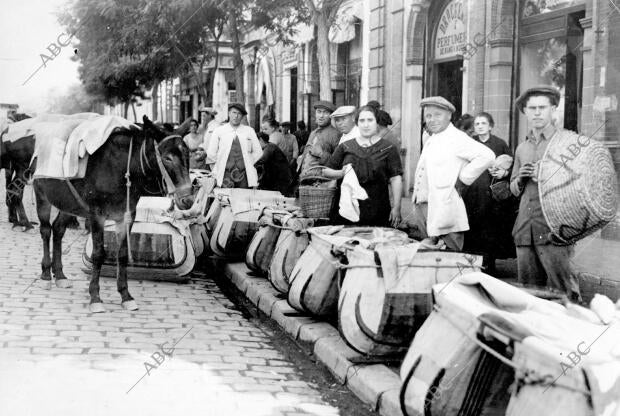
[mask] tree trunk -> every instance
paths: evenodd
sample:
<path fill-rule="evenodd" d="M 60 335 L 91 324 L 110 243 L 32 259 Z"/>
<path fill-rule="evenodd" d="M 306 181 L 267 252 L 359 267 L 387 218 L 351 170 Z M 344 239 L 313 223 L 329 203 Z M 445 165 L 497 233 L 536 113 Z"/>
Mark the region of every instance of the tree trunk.
<path fill-rule="evenodd" d="M 239 32 L 238 28 L 237 17 L 234 11 L 231 11 L 229 19 L 232 37 L 233 61 L 235 73 L 235 85 L 237 101 L 245 105 L 244 86 L 244 74 L 243 61 L 241 57 L 241 46 L 239 40 Z"/>
<path fill-rule="evenodd" d="M 155 80 L 154 87 L 153 85 L 152 100 L 152 120 L 155 121 L 158 119 L 158 115 L 159 95 L 159 80 Z"/>
<path fill-rule="evenodd" d="M 134 118 L 134 122 L 138 122 L 135 108 L 135 104 L 133 100 L 131 103 L 131 106 Z"/>
<path fill-rule="evenodd" d="M 129 100 L 124 102 L 124 114 L 123 116 L 126 120 L 127 118 L 129 106 Z"/>
<path fill-rule="evenodd" d="M 329 23 L 326 11 L 316 11 L 314 14 L 314 18 L 317 29 L 317 55 L 319 70 L 319 91 L 320 99 L 323 100 L 332 101 L 331 81 L 331 70 L 330 61 L 329 40 L 328 36 L 329 30 Z"/>

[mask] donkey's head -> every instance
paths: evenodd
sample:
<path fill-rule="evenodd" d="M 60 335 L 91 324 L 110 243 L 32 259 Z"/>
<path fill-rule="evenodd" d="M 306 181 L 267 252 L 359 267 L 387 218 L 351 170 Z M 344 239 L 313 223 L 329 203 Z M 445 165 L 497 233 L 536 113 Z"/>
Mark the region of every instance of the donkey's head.
<path fill-rule="evenodd" d="M 170 135 L 156 126 L 145 116 L 143 118 L 143 128 L 146 136 L 151 137 L 156 141 L 155 150 L 158 167 L 168 189 L 168 194 L 173 194 L 176 205 L 181 209 L 188 209 L 193 205 L 192 184 L 189 175 L 189 150 L 180 135 Z"/>

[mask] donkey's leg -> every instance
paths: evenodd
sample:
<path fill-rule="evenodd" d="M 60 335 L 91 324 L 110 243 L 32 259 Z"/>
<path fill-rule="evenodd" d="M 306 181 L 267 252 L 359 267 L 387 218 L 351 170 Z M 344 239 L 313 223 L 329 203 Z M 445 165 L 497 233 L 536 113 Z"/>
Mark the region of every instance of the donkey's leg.
<path fill-rule="evenodd" d="M 43 257 L 41 263 L 42 270 L 41 279 L 47 282 L 46 288 L 51 288 L 51 269 L 52 261 L 50 255 L 50 239 L 52 232 L 52 228 L 50 223 L 51 209 L 51 205 L 43 193 L 43 191 L 37 188 L 36 181 L 35 183 L 35 190 L 37 213 L 40 224 L 40 233 L 43 244 Z"/>
<path fill-rule="evenodd" d="M 71 219 L 71 215 L 60 211 L 52 224 L 52 228 L 53 252 L 52 271 L 56 280 L 57 287 L 62 288 L 68 288 L 72 287 L 72 283 L 66 276 L 63 271 L 62 258 L 62 242 L 66 229 L 67 222 Z"/>
<path fill-rule="evenodd" d="M 123 308 L 127 310 L 137 310 L 138 308 L 137 304 L 129 292 L 128 287 L 127 275 L 128 255 L 128 244 L 127 240 L 129 237 L 126 230 L 125 223 L 119 220 L 116 224 L 116 237 L 118 246 L 117 251 L 117 289 L 121 296 Z"/>
<path fill-rule="evenodd" d="M 30 222 L 27 216 L 23 203 L 23 197 L 26 184 L 27 186 L 27 181 L 25 178 L 25 169 L 21 168 L 16 170 L 16 174 L 15 178 L 13 182 L 15 186 L 16 195 L 14 195 L 13 202 L 16 212 L 18 221 L 18 225 L 24 226 L 25 227 L 24 231 L 26 231 L 34 228 L 33 223 Z"/>
<path fill-rule="evenodd" d="M 92 233 L 93 249 L 91 258 L 93 264 L 92 273 L 89 286 L 90 302 L 89 310 L 94 313 L 106 311 L 100 298 L 99 289 L 100 289 L 99 284 L 100 271 L 105 259 L 104 238 L 104 218 L 94 216 L 90 216 L 90 221 Z"/>
<path fill-rule="evenodd" d="M 14 224 L 14 226 L 18 225 L 18 220 L 17 213 L 14 201 L 16 194 L 13 183 L 13 178 L 14 170 L 11 168 L 5 168 L 5 200 L 8 210 L 9 222 Z"/>

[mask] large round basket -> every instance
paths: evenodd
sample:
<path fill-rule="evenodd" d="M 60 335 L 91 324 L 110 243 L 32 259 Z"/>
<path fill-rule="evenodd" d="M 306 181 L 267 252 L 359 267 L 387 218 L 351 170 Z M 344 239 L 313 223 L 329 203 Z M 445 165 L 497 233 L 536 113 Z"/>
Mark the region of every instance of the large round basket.
<path fill-rule="evenodd" d="M 553 137 L 544 154 L 540 164 L 538 179 L 539 195 L 544 217 L 554 236 L 560 243 L 571 244 L 593 233 L 613 220 L 616 215 L 618 207 L 618 197 L 617 178 L 610 153 L 602 144 L 594 139 L 568 131 L 560 129 Z"/>
<path fill-rule="evenodd" d="M 322 182 L 318 182 L 311 185 L 299 185 L 299 199 L 300 205 L 305 217 L 317 219 L 320 218 L 329 218 L 334 202 L 337 189 L 333 187 L 326 187 L 328 183 Z"/>

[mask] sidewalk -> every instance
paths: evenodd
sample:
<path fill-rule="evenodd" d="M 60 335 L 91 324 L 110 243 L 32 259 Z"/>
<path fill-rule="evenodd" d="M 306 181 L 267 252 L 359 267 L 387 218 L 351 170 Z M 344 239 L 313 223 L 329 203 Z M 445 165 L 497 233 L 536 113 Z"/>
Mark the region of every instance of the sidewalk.
<path fill-rule="evenodd" d="M 397 367 L 391 367 L 381 364 L 355 364 L 351 362 L 364 357 L 345 344 L 336 328 L 328 323 L 320 321 L 299 312 L 290 307 L 285 297 L 277 292 L 265 278 L 253 276 L 244 263 L 228 263 L 223 265 L 223 274 L 261 311 L 276 322 L 295 340 L 307 348 L 307 352 L 312 355 L 332 373 L 342 384 L 347 386 L 357 397 L 375 411 L 384 416 L 402 416 L 399 403 L 400 381 Z"/>

